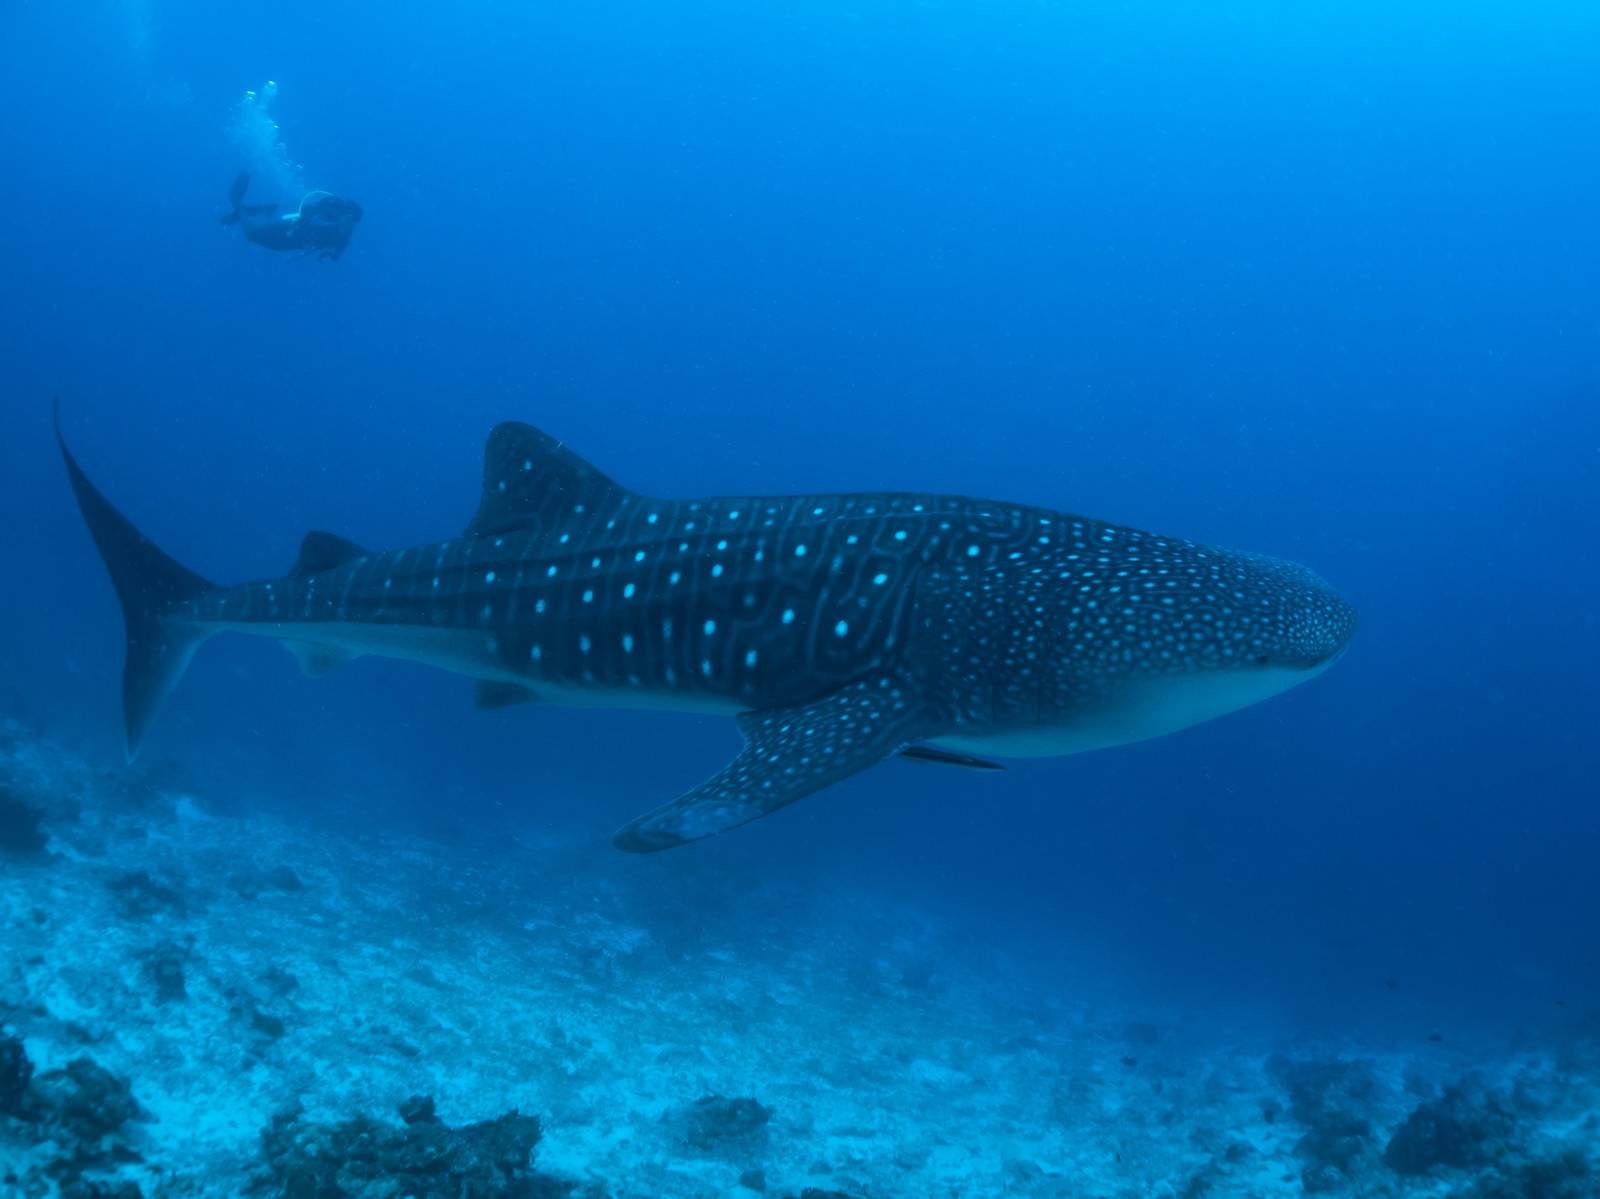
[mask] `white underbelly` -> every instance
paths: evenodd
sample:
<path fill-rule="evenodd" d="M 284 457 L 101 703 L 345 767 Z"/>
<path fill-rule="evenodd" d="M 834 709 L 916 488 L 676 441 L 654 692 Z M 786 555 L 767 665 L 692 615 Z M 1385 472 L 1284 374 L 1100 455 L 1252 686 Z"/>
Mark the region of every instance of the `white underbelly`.
<path fill-rule="evenodd" d="M 733 716 L 745 708 L 732 698 L 638 685 L 611 686 L 554 680 L 510 669 L 491 644 L 491 634 L 470 630 L 330 622 L 243 622 L 216 624 L 213 628 L 275 638 L 294 648 L 295 644 L 320 646 L 345 658 L 372 655 L 413 661 L 478 680 L 528 687 L 539 702 L 576 707 L 663 710 Z"/>
<path fill-rule="evenodd" d="M 1087 705 L 1051 723 L 999 730 L 984 734 L 936 738 L 934 745 L 971 753 L 1023 757 L 1060 756 L 1121 745 L 1178 731 L 1267 699 L 1320 674 L 1326 665 L 1311 670 L 1261 669 L 1176 676 L 1140 682 L 1097 704 Z"/>
<path fill-rule="evenodd" d="M 969 753 L 1024 757 L 1061 756 L 1130 743 L 1180 730 L 1264 700 L 1318 675 L 1332 662 L 1311 670 L 1260 669 L 1192 674 L 1141 680 L 1098 702 L 1087 704 L 1055 721 L 973 734 L 928 738 L 935 745 Z M 370 654 L 416 661 L 471 678 L 529 687 L 540 701 L 575 707 L 650 709 L 732 716 L 744 709 L 734 698 L 644 685 L 610 686 L 549 679 L 509 669 L 492 643 L 492 634 L 483 631 L 348 623 L 285 623 L 243 622 L 212 626 L 324 647 L 349 658 Z"/>

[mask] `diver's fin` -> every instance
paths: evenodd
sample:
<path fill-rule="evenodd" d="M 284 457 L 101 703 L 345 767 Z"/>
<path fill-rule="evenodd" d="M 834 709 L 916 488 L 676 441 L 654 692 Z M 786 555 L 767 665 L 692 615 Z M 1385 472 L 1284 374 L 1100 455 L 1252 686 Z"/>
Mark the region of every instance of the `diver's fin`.
<path fill-rule="evenodd" d="M 1006 769 L 1003 765 L 978 757 L 957 752 L 944 750 L 924 745 L 914 745 L 901 750 L 898 756 L 914 762 L 944 764 L 979 770 L 997 771 Z"/>
<path fill-rule="evenodd" d="M 211 631 L 175 618 L 172 614 L 183 604 L 217 588 L 213 584 L 185 568 L 149 541 L 95 488 L 70 454 L 61 432 L 58 399 L 53 402 L 53 417 L 58 443 L 79 506 L 111 578 L 123 610 L 126 632 L 126 652 L 123 682 L 123 698 L 127 754 L 131 761 L 155 712 L 180 677 L 198 645 Z"/>
<path fill-rule="evenodd" d="M 495 709 L 540 701 L 540 697 L 533 688 L 519 684 L 488 680 L 476 680 L 474 686 L 474 702 L 479 709 Z"/>
<path fill-rule="evenodd" d="M 240 171 L 236 177 L 229 189 L 229 201 L 233 208 L 237 210 L 242 207 L 244 197 L 248 190 L 251 178 L 249 171 Z"/>
<path fill-rule="evenodd" d="M 358 656 L 356 652 L 323 643 L 294 640 L 286 640 L 281 643 L 294 655 L 305 675 L 314 678 L 324 675 Z"/>
<path fill-rule="evenodd" d="M 297 577 L 331 570 L 368 555 L 369 551 L 355 542 L 332 533 L 314 530 L 306 534 L 302 542 L 297 560 L 288 577 Z"/>
<path fill-rule="evenodd" d="M 483 491 L 478 510 L 464 533 L 470 537 L 520 530 L 546 529 L 579 520 L 589 520 L 612 511 L 636 496 L 554 439 L 530 425 L 506 421 L 492 431 L 486 444 Z"/>
<path fill-rule="evenodd" d="M 804 706 L 743 713 L 737 719 L 747 742 L 742 752 L 719 774 L 683 796 L 632 821 L 613 836 L 615 846 L 629 852 L 653 852 L 707 837 L 752 821 L 890 757 L 916 741 L 948 732 L 948 725 L 912 699 L 912 689 L 892 676 L 860 680 Z"/>

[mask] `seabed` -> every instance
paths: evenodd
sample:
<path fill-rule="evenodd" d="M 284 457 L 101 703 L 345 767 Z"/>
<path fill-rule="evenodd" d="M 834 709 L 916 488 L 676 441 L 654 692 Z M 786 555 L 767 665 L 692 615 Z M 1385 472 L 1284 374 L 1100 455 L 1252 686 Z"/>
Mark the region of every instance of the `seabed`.
<path fill-rule="evenodd" d="M 398 1196 L 831 1197 L 1177 1199 L 1333 1195 L 1468 1199 L 1590 1199 L 1600 1193 L 1600 1049 L 1589 1043 L 1485 1051 L 1447 1043 L 1400 1047 L 1290 1040 L 1263 1028 L 1233 1029 L 1063 986 L 890 897 L 753 876 L 664 893 L 660 873 L 624 870 L 600 830 L 455 841 L 335 829 L 236 808 L 187 782 L 113 768 L 3 721 L 0 755 L 0 1195 L 11 1196 Z"/>

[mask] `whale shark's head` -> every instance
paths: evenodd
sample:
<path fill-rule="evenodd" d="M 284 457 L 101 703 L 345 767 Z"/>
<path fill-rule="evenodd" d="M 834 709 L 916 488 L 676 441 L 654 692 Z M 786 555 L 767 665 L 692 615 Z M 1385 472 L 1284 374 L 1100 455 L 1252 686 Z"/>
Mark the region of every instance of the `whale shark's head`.
<path fill-rule="evenodd" d="M 1223 659 L 1243 657 L 1236 665 L 1246 669 L 1315 672 L 1328 666 L 1340 656 L 1358 628 L 1357 611 L 1312 570 L 1298 563 L 1257 554 L 1233 552 L 1227 554 L 1237 564 L 1231 574 L 1230 604 L 1224 603 L 1217 615 L 1225 618 L 1219 626 L 1237 652 Z"/>
<path fill-rule="evenodd" d="M 1264 555 L 1188 545 L 1177 553 L 1171 569 L 1149 593 L 1157 603 L 1143 607 L 1131 626 L 1140 629 L 1139 652 L 1124 664 L 1133 667 L 1122 690 L 1123 701 L 1110 703 L 1108 715 L 1129 723 L 1131 740 L 1188 727 L 1265 700 L 1317 676 L 1341 656 L 1358 626 L 1357 611 L 1317 574 L 1299 563 Z"/>
<path fill-rule="evenodd" d="M 1010 732 L 992 752 L 1034 755 L 1076 752 L 1140 740 L 1185 728 L 1267 699 L 1317 675 L 1340 656 L 1359 625 L 1355 609 L 1315 573 L 1298 563 L 1155 536 L 1126 528 L 1100 526 L 1053 563 L 1053 599 L 1042 622 L 1051 658 L 1039 687 L 1034 727 Z M 1022 588 L 1018 606 L 1029 603 L 1030 589 Z"/>
<path fill-rule="evenodd" d="M 1131 684 L 1127 711 L 1152 724 L 1156 733 L 1184 728 L 1259 702 L 1305 682 L 1326 670 L 1341 656 L 1358 627 L 1357 611 L 1317 574 L 1301 564 L 1257 554 L 1206 550 L 1207 560 L 1216 563 L 1215 574 L 1202 574 L 1177 633 L 1192 647 L 1181 673 L 1164 672 Z"/>

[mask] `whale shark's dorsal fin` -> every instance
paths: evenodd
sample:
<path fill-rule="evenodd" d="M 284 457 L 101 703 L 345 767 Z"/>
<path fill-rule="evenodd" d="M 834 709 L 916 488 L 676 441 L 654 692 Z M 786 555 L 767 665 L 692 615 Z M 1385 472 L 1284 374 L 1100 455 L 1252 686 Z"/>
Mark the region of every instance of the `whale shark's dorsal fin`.
<path fill-rule="evenodd" d="M 536 427 L 516 422 L 503 422 L 492 431 L 486 444 L 483 490 L 478 510 L 464 532 L 468 538 L 522 530 L 546 529 L 615 508 L 635 496 L 588 462 Z"/>

